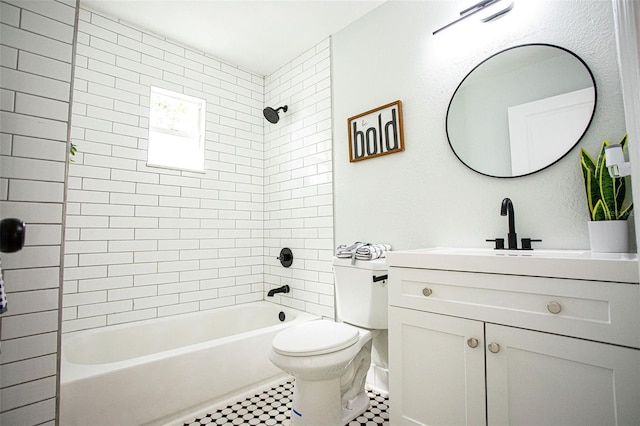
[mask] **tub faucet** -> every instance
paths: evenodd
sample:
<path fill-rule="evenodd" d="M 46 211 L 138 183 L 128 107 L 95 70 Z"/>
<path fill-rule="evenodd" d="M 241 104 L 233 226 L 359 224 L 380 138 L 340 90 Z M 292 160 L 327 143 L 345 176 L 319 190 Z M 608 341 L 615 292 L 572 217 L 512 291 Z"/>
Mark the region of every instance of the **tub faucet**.
<path fill-rule="evenodd" d="M 267 296 L 272 297 L 276 294 L 279 293 L 288 293 L 290 292 L 290 288 L 288 285 L 284 285 L 284 286 L 270 290 L 267 295 Z"/>
<path fill-rule="evenodd" d="M 508 241 L 508 249 L 512 249 L 517 250 L 517 235 L 515 229 L 515 225 L 514 210 L 512 201 L 508 198 L 504 198 L 502 201 L 500 214 L 503 216 L 508 216 L 508 233 L 507 237 Z"/>

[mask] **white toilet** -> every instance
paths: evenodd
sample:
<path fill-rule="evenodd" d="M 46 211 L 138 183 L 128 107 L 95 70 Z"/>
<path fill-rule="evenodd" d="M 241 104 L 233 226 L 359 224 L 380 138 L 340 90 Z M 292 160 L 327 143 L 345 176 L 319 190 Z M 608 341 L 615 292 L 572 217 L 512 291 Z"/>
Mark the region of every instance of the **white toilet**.
<path fill-rule="evenodd" d="M 370 402 L 363 386 L 371 363 L 372 338 L 377 330 L 387 329 L 387 282 L 382 277 L 387 274 L 384 258 L 370 261 L 356 261 L 353 265 L 351 259 L 334 258 L 334 272 L 338 320 L 343 322 L 324 320 L 311 321 L 292 326 L 277 334 L 273 340 L 269 358 L 274 365 L 295 377 L 295 384 L 292 403 L 291 426 L 337 426 L 346 424 L 367 410 Z"/>

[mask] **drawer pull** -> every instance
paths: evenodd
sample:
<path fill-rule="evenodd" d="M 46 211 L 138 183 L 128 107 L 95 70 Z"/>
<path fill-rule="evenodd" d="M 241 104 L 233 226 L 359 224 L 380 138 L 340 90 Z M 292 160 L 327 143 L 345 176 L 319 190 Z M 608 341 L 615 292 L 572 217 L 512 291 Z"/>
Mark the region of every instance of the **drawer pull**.
<path fill-rule="evenodd" d="M 429 288 L 425 288 L 427 287 L 423 288 L 422 293 L 425 297 L 429 297 L 432 293 L 432 290 Z"/>
<path fill-rule="evenodd" d="M 500 350 L 500 345 L 497 343 L 493 342 L 488 345 L 488 350 L 492 353 L 498 353 Z"/>
<path fill-rule="evenodd" d="M 467 341 L 467 345 L 472 348 L 476 348 L 477 347 L 479 343 L 478 339 L 474 338 L 469 338 Z"/>
<path fill-rule="evenodd" d="M 555 314 L 561 313 L 562 307 L 558 302 L 552 301 L 547 304 L 547 309 L 550 313 Z"/>

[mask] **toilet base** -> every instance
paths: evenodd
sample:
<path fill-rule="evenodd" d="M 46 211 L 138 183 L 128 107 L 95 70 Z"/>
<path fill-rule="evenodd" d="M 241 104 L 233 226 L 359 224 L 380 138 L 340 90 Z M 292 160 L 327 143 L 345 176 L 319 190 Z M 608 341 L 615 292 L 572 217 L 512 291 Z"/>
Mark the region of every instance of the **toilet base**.
<path fill-rule="evenodd" d="M 351 400 L 350 407 L 343 407 L 341 401 L 341 391 L 340 378 L 320 381 L 306 381 L 296 378 L 294 385 L 290 426 L 311 426 L 344 425 L 359 416 L 368 409 L 370 402 L 366 391 L 362 390 L 356 397 Z"/>
<path fill-rule="evenodd" d="M 365 412 L 369 408 L 370 404 L 369 398 L 367 392 L 363 390 L 362 392 L 358 394 L 354 401 L 351 409 L 343 408 L 342 412 L 343 414 L 342 420 L 342 424 L 345 425 L 359 416 Z"/>

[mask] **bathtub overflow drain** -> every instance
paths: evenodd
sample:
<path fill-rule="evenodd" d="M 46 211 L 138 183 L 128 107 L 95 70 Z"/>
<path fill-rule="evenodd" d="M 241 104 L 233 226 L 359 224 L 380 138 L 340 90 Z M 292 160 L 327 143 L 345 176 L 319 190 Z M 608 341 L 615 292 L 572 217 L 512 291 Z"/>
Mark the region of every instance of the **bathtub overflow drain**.
<path fill-rule="evenodd" d="M 284 322 L 286 318 L 285 313 L 281 311 L 282 312 L 279 312 L 278 316 L 280 321 L 283 322 Z"/>

